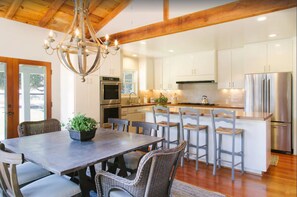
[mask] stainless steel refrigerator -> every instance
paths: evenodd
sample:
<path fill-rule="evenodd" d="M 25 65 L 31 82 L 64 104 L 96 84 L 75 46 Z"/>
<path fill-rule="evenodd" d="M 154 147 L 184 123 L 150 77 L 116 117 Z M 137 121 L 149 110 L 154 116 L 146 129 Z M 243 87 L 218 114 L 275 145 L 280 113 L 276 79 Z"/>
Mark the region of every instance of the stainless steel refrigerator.
<path fill-rule="evenodd" d="M 271 146 L 272 150 L 283 151 L 281 152 L 292 153 L 292 124 L 292 77 L 291 73 L 287 72 L 283 72 L 279 73 L 248 74 L 245 75 L 245 112 L 264 112 L 273 113 L 271 125 Z"/>

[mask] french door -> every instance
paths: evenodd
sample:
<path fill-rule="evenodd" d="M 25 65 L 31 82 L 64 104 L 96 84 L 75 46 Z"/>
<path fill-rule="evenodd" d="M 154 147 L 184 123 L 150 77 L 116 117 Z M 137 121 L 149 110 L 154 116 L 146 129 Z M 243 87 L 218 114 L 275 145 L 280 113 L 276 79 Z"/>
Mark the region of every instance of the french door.
<path fill-rule="evenodd" d="M 17 127 L 20 122 L 27 121 L 36 121 L 51 118 L 51 63 L 46 62 L 0 57 L 0 140 L 10 138 L 17 137 Z"/>

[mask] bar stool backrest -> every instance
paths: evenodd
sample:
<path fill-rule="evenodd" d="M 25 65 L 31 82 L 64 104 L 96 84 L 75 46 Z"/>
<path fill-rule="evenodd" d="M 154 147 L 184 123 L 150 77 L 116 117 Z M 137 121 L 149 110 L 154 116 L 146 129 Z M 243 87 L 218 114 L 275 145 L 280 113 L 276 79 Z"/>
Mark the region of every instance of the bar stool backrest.
<path fill-rule="evenodd" d="M 193 124 L 197 126 L 197 130 L 199 130 L 199 121 L 200 113 L 198 109 L 190 108 L 179 108 L 179 113 L 181 128 L 185 127 L 184 126 L 185 120 L 194 120 L 195 124 Z"/>
<path fill-rule="evenodd" d="M 114 130 L 116 129 L 117 131 L 122 132 L 128 132 L 129 130 L 129 125 L 130 121 L 125 119 L 109 118 L 108 119 L 108 123 L 111 123 L 111 127 L 112 125 L 111 129 Z"/>
<path fill-rule="evenodd" d="M 224 109 L 214 109 L 216 110 L 211 110 L 212 124 L 214 131 L 217 127 L 216 126 L 216 122 L 223 122 L 231 124 L 231 126 L 233 134 L 235 134 L 235 119 L 236 121 L 235 111 L 232 111 Z"/>
<path fill-rule="evenodd" d="M 169 108 L 161 106 L 153 106 L 153 113 L 154 123 L 157 123 L 158 119 L 163 117 L 163 119 L 164 117 L 169 127 L 170 117 Z"/>

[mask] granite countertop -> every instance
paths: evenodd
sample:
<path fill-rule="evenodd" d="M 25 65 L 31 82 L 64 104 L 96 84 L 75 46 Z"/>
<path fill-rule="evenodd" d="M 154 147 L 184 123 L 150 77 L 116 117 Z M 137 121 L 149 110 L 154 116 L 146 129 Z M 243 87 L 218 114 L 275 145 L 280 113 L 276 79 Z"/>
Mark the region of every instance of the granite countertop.
<path fill-rule="evenodd" d="M 168 103 L 167 106 L 172 107 L 177 106 L 175 107 L 180 107 L 185 106 L 189 107 L 206 108 L 222 108 L 239 109 L 244 109 L 244 107 L 242 106 L 227 105 L 223 104 L 206 105 L 202 105 L 186 104 L 174 104 Z M 139 107 L 152 106 L 156 104 L 154 103 L 145 103 L 147 104 L 141 103 L 137 103 L 133 104 L 122 104 L 121 107 L 124 108 L 135 107 Z"/>
<path fill-rule="evenodd" d="M 243 111 L 236 111 L 236 119 L 253 120 L 260 120 L 264 121 L 268 119 L 272 116 L 272 113 L 265 113 L 259 112 L 247 113 Z M 200 116 L 210 117 L 210 110 L 218 107 L 214 106 L 212 107 L 199 109 L 200 112 Z M 170 109 L 170 113 L 174 115 L 178 115 L 178 109 L 180 109 L 176 106 L 177 107 L 172 106 L 174 107 L 169 107 Z M 150 109 L 145 109 L 142 111 L 147 112 L 152 112 L 152 110 Z"/>

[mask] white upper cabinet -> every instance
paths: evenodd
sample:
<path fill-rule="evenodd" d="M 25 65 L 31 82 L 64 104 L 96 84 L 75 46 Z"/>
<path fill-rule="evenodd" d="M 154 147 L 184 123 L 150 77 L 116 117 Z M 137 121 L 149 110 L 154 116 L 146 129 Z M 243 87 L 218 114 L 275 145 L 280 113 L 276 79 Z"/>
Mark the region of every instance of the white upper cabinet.
<path fill-rule="evenodd" d="M 177 60 L 174 62 L 178 63 L 177 68 L 176 82 L 177 81 L 203 81 L 212 80 L 216 81 L 216 51 L 205 51 L 201 52 L 196 52 L 194 53 L 177 56 Z"/>
<path fill-rule="evenodd" d="M 285 39 L 287 40 L 283 40 L 273 41 L 269 42 L 267 46 L 267 62 L 268 68 L 270 72 L 290 72 L 292 71 L 293 59 L 293 43 L 292 39 Z"/>
<path fill-rule="evenodd" d="M 118 51 L 116 55 L 109 54 L 104 60 L 102 57 L 103 62 L 99 70 L 100 76 L 121 77 L 121 53 Z"/>
<path fill-rule="evenodd" d="M 291 72 L 293 63 L 293 43 L 292 39 L 286 39 L 282 40 L 279 40 L 267 42 L 262 43 L 250 44 L 244 46 L 244 73 L 252 73 L 275 72 Z"/>
<path fill-rule="evenodd" d="M 163 76 L 163 89 L 168 90 L 177 90 L 178 88 L 178 84 L 176 84 L 176 77 L 178 69 L 178 65 L 179 66 L 176 61 L 176 57 L 169 57 L 163 59 L 163 72 L 162 70 Z"/>
<path fill-rule="evenodd" d="M 232 88 L 244 88 L 244 77 L 243 56 L 243 49 L 241 48 L 238 48 L 234 49 L 224 50 L 218 51 L 218 87 L 219 89 Z"/>
<path fill-rule="evenodd" d="M 261 73 L 265 72 L 265 69 L 267 61 L 266 62 L 267 52 L 266 53 L 267 44 L 265 43 L 257 43 L 255 44 L 249 44 L 244 46 L 244 73 Z"/>
<path fill-rule="evenodd" d="M 158 90 L 162 90 L 163 88 L 163 59 L 161 58 L 158 58 L 154 59 L 154 89 Z"/>

